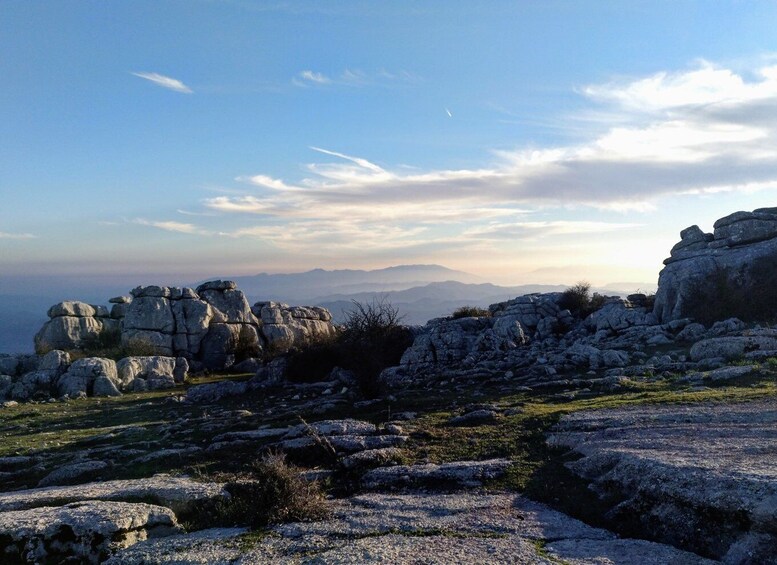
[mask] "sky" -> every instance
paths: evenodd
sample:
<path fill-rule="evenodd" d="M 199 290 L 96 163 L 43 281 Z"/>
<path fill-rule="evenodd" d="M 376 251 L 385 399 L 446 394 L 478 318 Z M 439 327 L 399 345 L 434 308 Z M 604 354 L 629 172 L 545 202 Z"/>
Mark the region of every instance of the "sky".
<path fill-rule="evenodd" d="M 293 1 L 204 0 L 109 2 L 0 0 L 0 278 L 118 276 L 186 282 L 206 277 L 343 268 L 380 268 L 396 264 L 438 263 L 502 284 L 653 281 L 682 229 L 696 223 L 708 232 L 717 217 L 776 204 L 777 178 L 777 1 L 578 1 Z"/>

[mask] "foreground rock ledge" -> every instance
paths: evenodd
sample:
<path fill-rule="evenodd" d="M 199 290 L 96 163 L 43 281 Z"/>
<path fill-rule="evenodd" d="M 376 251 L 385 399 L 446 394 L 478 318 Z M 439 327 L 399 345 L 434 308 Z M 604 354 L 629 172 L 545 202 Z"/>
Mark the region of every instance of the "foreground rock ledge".
<path fill-rule="evenodd" d="M 569 447 L 583 457 L 568 465 L 573 471 L 592 481 L 592 486 L 603 496 L 615 498 L 619 503 L 610 510 L 610 518 L 615 522 L 651 537 L 732 563 L 777 563 L 777 399 L 742 403 L 649 406 L 574 413 L 562 419 L 557 431 L 549 440 L 552 444 Z"/>
<path fill-rule="evenodd" d="M 228 498 L 229 495 L 221 484 L 194 481 L 185 477 L 175 477 L 161 474 L 148 478 L 97 482 L 71 486 L 48 487 L 10 492 L 0 494 L 0 512 L 6 512 L 44 506 L 56 506 L 71 502 L 90 500 L 116 501 L 151 500 L 156 504 L 169 508 L 178 514 L 190 511 L 199 503 Z"/>
<path fill-rule="evenodd" d="M 5 562 L 54 563 L 62 562 L 99 563 L 110 555 L 113 551 L 152 537 L 168 535 L 180 532 L 175 516 L 171 510 L 151 504 L 95 501 L 68 504 L 60 507 L 44 507 L 0 513 L 0 548 Z"/>
<path fill-rule="evenodd" d="M 335 502 L 333 517 L 323 522 L 289 524 L 275 527 L 267 536 L 251 545 L 238 537 L 243 531 L 218 529 L 142 542 L 120 552 L 106 563 L 113 565 L 125 565 L 149 562 L 164 564 L 180 563 L 209 565 L 283 563 L 384 563 L 398 564 L 421 563 L 447 564 L 454 563 L 502 564 L 511 563 L 553 564 L 562 560 L 569 564 L 616 563 L 623 565 L 706 565 L 712 562 L 692 554 L 661 544 L 640 540 L 616 538 L 612 533 L 595 528 L 515 494 L 488 495 L 467 493 L 446 495 L 434 494 L 367 494 Z"/>

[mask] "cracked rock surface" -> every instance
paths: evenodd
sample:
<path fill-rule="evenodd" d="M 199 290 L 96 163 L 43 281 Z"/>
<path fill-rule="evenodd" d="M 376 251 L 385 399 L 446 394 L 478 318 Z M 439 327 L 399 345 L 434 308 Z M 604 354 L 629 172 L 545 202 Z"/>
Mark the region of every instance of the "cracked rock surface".
<path fill-rule="evenodd" d="M 480 563 L 484 564 L 525 563 L 549 564 L 561 561 L 574 564 L 615 563 L 627 565 L 669 563 L 684 565 L 713 563 L 698 556 L 667 546 L 641 540 L 619 539 L 609 532 L 595 528 L 515 494 L 438 494 L 411 493 L 399 495 L 371 494 L 357 496 L 334 503 L 333 517 L 321 522 L 288 524 L 274 527 L 264 538 L 249 542 L 247 538 L 240 538 L 241 530 L 208 530 L 187 536 L 174 536 L 159 540 L 148 540 L 121 551 L 108 561 L 112 565 L 125 565 L 144 562 L 206 564 L 307 563 Z"/>
<path fill-rule="evenodd" d="M 170 509 L 150 504 L 98 501 L 86 501 L 55 507 L 48 506 L 0 513 L 0 544 L 4 558 L 12 562 L 47 563 L 58 563 L 66 559 L 78 559 L 78 563 L 98 563 L 109 555 L 112 550 L 128 546 L 145 539 L 163 535 L 169 535 L 180 531 L 174 514 Z"/>
<path fill-rule="evenodd" d="M 592 483 L 592 487 L 603 496 L 614 497 L 617 502 L 608 515 L 614 521 L 633 521 L 632 527 L 678 546 L 700 551 L 730 563 L 752 563 L 777 562 L 777 398 L 743 403 L 647 406 L 580 412 L 564 417 L 549 442 L 570 448 L 583 457 L 567 466 Z"/>

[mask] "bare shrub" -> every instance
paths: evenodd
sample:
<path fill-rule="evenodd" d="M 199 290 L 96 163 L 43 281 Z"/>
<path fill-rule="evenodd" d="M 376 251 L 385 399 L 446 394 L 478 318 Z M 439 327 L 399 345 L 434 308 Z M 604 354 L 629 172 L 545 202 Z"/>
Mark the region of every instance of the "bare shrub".
<path fill-rule="evenodd" d="M 383 369 L 398 364 L 404 351 L 412 345 L 413 335 L 409 328 L 402 324 L 398 308 L 394 307 L 384 296 L 369 303 L 361 303 L 354 301 L 354 309 L 348 312 L 341 337 L 342 366 L 354 372 L 362 393 L 369 397 L 375 397 L 380 391 L 378 378 Z"/>
<path fill-rule="evenodd" d="M 244 477 L 230 481 L 224 486 L 231 496 L 228 502 L 223 503 L 218 513 L 221 523 L 247 525 L 257 529 L 271 524 L 295 521 L 310 521 L 325 518 L 328 513 L 325 499 L 318 483 L 307 481 L 299 476 L 299 469 L 287 463 L 284 455 L 280 453 L 269 453 L 252 464 Z"/>

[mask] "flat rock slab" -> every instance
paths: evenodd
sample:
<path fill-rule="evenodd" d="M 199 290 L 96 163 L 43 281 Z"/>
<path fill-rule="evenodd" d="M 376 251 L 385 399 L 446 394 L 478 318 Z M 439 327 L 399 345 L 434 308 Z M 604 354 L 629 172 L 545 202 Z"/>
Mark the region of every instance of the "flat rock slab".
<path fill-rule="evenodd" d="M 58 563 L 63 558 L 78 559 L 78 563 L 97 563 L 103 560 L 114 550 L 128 546 L 151 537 L 169 535 L 180 532 L 175 516 L 170 509 L 143 503 L 90 501 L 69 504 L 58 507 L 44 507 L 0 513 L 0 550 L 5 557 L 13 562 L 46 563 Z"/>
<path fill-rule="evenodd" d="M 573 564 L 615 563 L 626 565 L 669 563 L 684 565 L 704 565 L 713 563 L 695 555 L 664 545 L 639 540 L 619 539 L 609 532 L 588 526 L 563 514 L 514 494 L 489 495 L 472 493 L 445 495 L 411 493 L 399 495 L 369 494 L 333 502 L 333 516 L 326 521 L 279 525 L 261 539 L 240 538 L 241 530 L 212 530 L 142 542 L 120 552 L 106 563 L 113 565 L 125 565 L 147 562 L 163 564 L 182 563 L 194 564 L 345 563 L 437 564 L 464 563 L 494 564 L 513 563 L 545 564 L 563 562 Z"/>
<path fill-rule="evenodd" d="M 188 478 L 160 474 L 149 478 L 98 482 L 72 486 L 62 486 L 31 489 L 0 494 L 0 512 L 27 509 L 44 506 L 60 506 L 72 502 L 90 500 L 123 501 L 152 501 L 156 504 L 167 507 L 178 513 L 187 510 L 196 503 L 230 497 L 221 484 L 216 483 L 198 482 Z"/>
<path fill-rule="evenodd" d="M 448 487 L 452 486 L 465 487 L 472 487 L 481 486 L 485 480 L 497 478 L 503 475 L 512 462 L 506 459 L 494 459 L 482 461 L 463 461 L 440 464 L 406 465 L 374 469 L 365 474 L 362 479 L 362 485 L 368 489 L 378 489 L 405 486 L 427 486 Z"/>
<path fill-rule="evenodd" d="M 647 535 L 724 560 L 734 544 L 757 531 L 773 537 L 773 552 L 757 555 L 755 562 L 777 561 L 777 398 L 743 403 L 712 403 L 684 405 L 645 406 L 574 413 L 564 417 L 549 442 L 554 445 L 568 447 L 583 457 L 567 465 L 574 471 L 592 482 L 592 486 L 603 495 L 614 496 L 619 503 L 609 513 L 614 520 L 635 520 Z"/>

